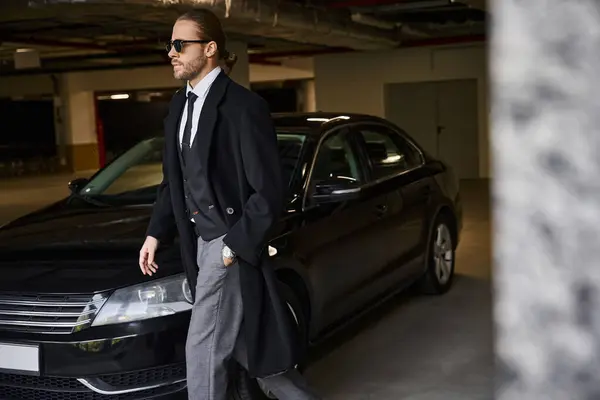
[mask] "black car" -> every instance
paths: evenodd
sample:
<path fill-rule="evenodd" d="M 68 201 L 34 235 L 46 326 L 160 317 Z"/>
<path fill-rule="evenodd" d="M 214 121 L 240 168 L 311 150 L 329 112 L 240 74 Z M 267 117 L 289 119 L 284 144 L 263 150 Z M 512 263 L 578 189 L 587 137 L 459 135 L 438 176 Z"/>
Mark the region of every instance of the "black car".
<path fill-rule="evenodd" d="M 185 397 L 185 344 L 191 304 L 190 292 L 181 265 L 177 241 L 162 247 L 156 257 L 161 269 L 152 277 L 142 275 L 137 264 L 161 172 L 163 137 L 145 139 L 89 178 L 70 182 L 71 196 L 3 226 L 0 230 L 0 399 L 33 400 L 144 399 Z M 451 285 L 454 270 L 455 252 L 461 229 L 462 212 L 457 180 L 449 166 L 425 153 L 404 131 L 383 119 L 365 115 L 311 114 L 274 114 L 287 192 L 287 209 L 270 243 L 269 253 L 274 259 L 283 294 L 307 344 L 314 344 L 351 319 L 391 295 L 415 283 L 429 293 L 444 293 Z M 273 398 L 236 365 L 232 365 L 232 397 L 239 399 Z"/>

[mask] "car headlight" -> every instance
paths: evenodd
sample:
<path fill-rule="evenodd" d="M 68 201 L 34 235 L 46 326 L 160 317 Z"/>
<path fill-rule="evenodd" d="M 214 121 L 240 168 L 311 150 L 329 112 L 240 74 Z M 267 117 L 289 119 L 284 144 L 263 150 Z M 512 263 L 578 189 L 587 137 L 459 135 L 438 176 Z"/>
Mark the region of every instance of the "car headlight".
<path fill-rule="evenodd" d="M 93 321 L 92 326 L 96 326 L 129 322 L 165 316 L 189 310 L 192 306 L 192 298 L 189 286 L 184 274 L 174 276 L 116 290 L 106 301 Z"/>

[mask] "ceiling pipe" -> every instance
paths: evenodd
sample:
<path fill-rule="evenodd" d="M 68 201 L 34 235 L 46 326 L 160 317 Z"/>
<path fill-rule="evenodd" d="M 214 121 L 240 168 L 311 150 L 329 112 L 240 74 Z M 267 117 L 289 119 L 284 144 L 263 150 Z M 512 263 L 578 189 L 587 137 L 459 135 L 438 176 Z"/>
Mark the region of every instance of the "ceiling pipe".
<path fill-rule="evenodd" d="M 63 63 L 67 62 L 71 63 L 119 58 L 128 59 L 132 58 L 155 57 L 161 57 L 168 61 L 168 55 L 165 50 L 151 49 L 141 49 L 119 54 L 106 52 L 102 53 L 74 55 L 54 57 L 44 57 L 51 62 Z M 284 51 L 275 51 L 259 53 L 250 53 L 248 56 L 250 61 L 254 63 L 258 63 L 262 62 L 268 58 L 274 58 L 278 57 L 282 58 L 294 56 L 301 56 L 336 53 L 352 51 L 352 49 L 330 47 L 332 48 L 314 49 L 308 49 Z M 36 45 L 41 45 L 39 42 L 33 41 L 29 44 Z M 272 62 L 273 66 L 280 63 Z"/>
<path fill-rule="evenodd" d="M 484 42 L 486 39 L 485 35 L 464 35 L 462 36 L 458 36 L 443 38 L 420 39 L 404 43 L 399 49 L 405 48 L 442 46 L 447 45 L 462 44 Z M 260 60 L 267 60 L 280 58 L 309 57 L 321 55 L 358 52 L 352 49 L 334 48 L 328 49 L 313 50 L 301 51 L 296 51 L 272 53 L 257 55 L 249 59 L 251 63 L 255 62 L 260 63 Z"/>
<path fill-rule="evenodd" d="M 337 54 L 355 52 L 356 50 L 348 48 L 335 48 L 331 48 L 289 51 L 281 52 L 275 52 L 256 54 L 249 54 L 249 63 L 255 64 L 272 65 L 280 65 L 277 59 L 301 57 L 311 57 L 328 54 Z M 168 65 L 167 61 L 162 61 L 158 60 L 150 61 L 141 60 L 127 63 L 127 58 L 132 57 L 157 56 L 164 55 L 164 52 L 154 51 L 149 50 L 124 54 L 122 58 L 126 61 L 121 65 L 108 66 L 88 65 L 79 67 L 75 67 L 76 70 L 113 69 L 150 66 Z M 485 35 L 466 35 L 443 38 L 422 39 L 405 42 L 401 48 L 407 48 L 461 44 L 484 42 L 486 39 Z M 70 63 L 71 65 L 79 61 L 87 61 L 101 60 L 119 56 L 112 54 L 98 54 L 89 56 L 60 57 L 49 62 L 62 63 Z M 66 72 L 70 70 L 66 67 L 51 67 L 44 69 L 37 69 L 34 71 L 18 72 L 18 74 L 35 74 L 48 73 L 48 71 L 59 72 Z M 11 71 L 4 70 L 3 74 L 11 74 Z"/>
<path fill-rule="evenodd" d="M 328 48 L 324 49 L 298 50 L 294 51 L 278 52 L 250 55 L 249 56 L 249 63 L 261 63 L 262 61 L 280 58 L 308 57 L 316 56 L 326 54 L 337 54 L 350 52 L 354 52 L 355 50 L 347 48 Z"/>
<path fill-rule="evenodd" d="M 378 27 L 378 28 L 390 30 L 397 29 L 400 24 L 395 23 L 381 20 L 370 16 L 359 13 L 352 13 L 351 16 L 352 21 L 363 24 Z"/>
<path fill-rule="evenodd" d="M 155 62 L 142 62 L 122 65 L 90 66 L 76 67 L 28 70 L 8 70 L 0 71 L 4 77 L 33 75 L 85 71 L 110 70 L 129 69 L 158 66 L 165 66 L 164 62 Z M 277 58 L 308 57 L 329 54 L 338 54 L 346 52 L 356 52 L 356 50 L 350 49 L 334 49 L 306 51 L 284 52 L 250 56 L 249 63 L 269 65 L 282 65 L 272 60 Z M 483 42 L 486 40 L 485 35 L 470 35 L 464 36 L 418 40 L 406 43 L 401 47 L 426 47 Z"/>
<path fill-rule="evenodd" d="M 459 44 L 476 43 L 485 42 L 487 39 L 485 35 L 465 35 L 461 36 L 445 37 L 438 38 L 424 39 L 409 41 L 403 43 L 402 47 L 427 47 L 449 45 Z"/>

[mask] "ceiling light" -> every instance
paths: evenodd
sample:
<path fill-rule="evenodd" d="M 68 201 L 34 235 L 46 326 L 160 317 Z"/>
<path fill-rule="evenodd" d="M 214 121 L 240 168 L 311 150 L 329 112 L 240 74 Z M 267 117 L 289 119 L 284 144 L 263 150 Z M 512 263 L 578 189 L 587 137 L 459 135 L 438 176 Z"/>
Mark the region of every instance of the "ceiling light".
<path fill-rule="evenodd" d="M 110 96 L 110 99 L 115 100 L 129 99 L 129 94 L 115 94 Z"/>
<path fill-rule="evenodd" d="M 347 120 L 351 118 L 348 116 L 338 116 L 333 118 L 329 118 L 313 117 L 307 118 L 307 121 L 316 122 L 329 122 L 338 119 L 340 119 Z"/>

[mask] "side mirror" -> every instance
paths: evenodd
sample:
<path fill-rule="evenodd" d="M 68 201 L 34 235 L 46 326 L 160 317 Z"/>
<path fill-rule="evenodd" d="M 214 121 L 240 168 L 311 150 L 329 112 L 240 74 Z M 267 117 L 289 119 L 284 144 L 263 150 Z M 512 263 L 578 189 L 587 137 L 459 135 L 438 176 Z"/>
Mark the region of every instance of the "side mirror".
<path fill-rule="evenodd" d="M 345 201 L 355 199 L 359 197 L 361 192 L 361 189 L 356 181 L 342 178 L 333 178 L 325 180 L 316 183 L 313 198 L 318 203 L 325 203 Z"/>
<path fill-rule="evenodd" d="M 87 178 L 76 178 L 68 183 L 68 186 L 69 190 L 73 193 L 77 193 L 90 182 Z"/>

